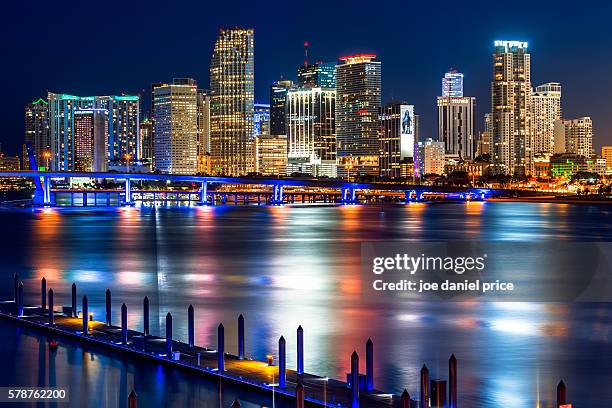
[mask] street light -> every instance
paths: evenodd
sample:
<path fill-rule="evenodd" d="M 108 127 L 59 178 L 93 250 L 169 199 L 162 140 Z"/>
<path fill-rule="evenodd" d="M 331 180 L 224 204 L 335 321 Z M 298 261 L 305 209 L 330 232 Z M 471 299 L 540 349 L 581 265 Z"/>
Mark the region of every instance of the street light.
<path fill-rule="evenodd" d="M 130 161 L 132 157 L 131 154 L 127 153 L 124 156 L 125 162 L 126 160 L 127 173 L 130 173 Z"/>
<path fill-rule="evenodd" d="M 46 151 L 43 153 L 43 157 L 46 161 L 46 170 L 49 170 L 49 162 L 51 155 L 52 154 L 48 151 Z"/>

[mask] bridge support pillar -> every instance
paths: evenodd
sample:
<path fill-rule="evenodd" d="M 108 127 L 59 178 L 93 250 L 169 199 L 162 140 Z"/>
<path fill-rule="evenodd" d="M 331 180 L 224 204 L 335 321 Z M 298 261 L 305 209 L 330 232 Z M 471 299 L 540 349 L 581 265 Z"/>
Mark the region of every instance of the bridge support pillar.
<path fill-rule="evenodd" d="M 284 201 L 283 186 L 282 184 L 276 184 L 274 185 L 273 186 L 273 196 L 270 202 L 270 203 L 274 205 L 278 205 L 283 204 Z"/>
<path fill-rule="evenodd" d="M 43 204 L 44 206 L 48 206 L 52 205 L 51 198 L 51 181 L 50 177 L 46 176 L 43 179 Z"/>
<path fill-rule="evenodd" d="M 127 205 L 132 205 L 131 186 L 131 180 L 130 178 L 126 178 L 125 181 L 125 199 L 124 204 Z"/>
<path fill-rule="evenodd" d="M 356 197 L 356 189 L 352 187 L 345 187 L 341 188 L 341 202 L 344 204 L 356 204 L 359 202 L 358 201 Z"/>
<path fill-rule="evenodd" d="M 199 196 L 200 194 L 199 202 L 198 200 L 198 205 L 207 205 L 208 203 L 208 192 L 207 190 L 208 186 L 208 182 L 204 180 L 201 184 L 200 191 Z"/>

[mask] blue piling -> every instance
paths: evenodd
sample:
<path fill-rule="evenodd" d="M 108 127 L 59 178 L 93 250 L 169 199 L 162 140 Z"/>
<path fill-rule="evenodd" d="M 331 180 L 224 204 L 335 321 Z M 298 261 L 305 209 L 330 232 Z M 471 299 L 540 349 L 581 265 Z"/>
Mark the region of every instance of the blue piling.
<path fill-rule="evenodd" d="M 358 355 L 356 351 L 354 351 L 351 356 L 351 408 L 359 408 L 359 359 Z"/>
<path fill-rule="evenodd" d="M 144 336 L 148 336 L 150 334 L 149 327 L 149 301 L 147 296 L 145 296 L 143 302 L 143 322 L 144 326 L 143 331 Z"/>
<path fill-rule="evenodd" d="M 48 313 L 48 321 L 49 325 L 54 325 L 54 294 L 52 289 L 49 289 L 48 294 L 48 308 L 49 306 Z"/>
<path fill-rule="evenodd" d="M 301 381 L 299 379 L 296 388 L 296 408 L 304 408 L 304 401 L 305 397 L 304 392 L 304 387 Z"/>
<path fill-rule="evenodd" d="M 46 283 L 46 279 L 43 277 L 41 280 L 41 307 L 44 311 L 46 308 L 46 298 L 47 294 Z"/>
<path fill-rule="evenodd" d="M 18 287 L 18 301 L 17 305 L 18 305 L 17 309 L 18 317 L 23 317 L 24 307 L 24 296 L 23 292 L 24 292 L 23 282 L 21 281 L 20 280 Z"/>
<path fill-rule="evenodd" d="M 188 310 L 188 337 L 189 347 L 192 348 L 194 347 L 194 309 L 192 305 L 189 305 Z"/>
<path fill-rule="evenodd" d="M 109 326 L 111 325 L 111 294 L 110 289 L 107 289 L 106 292 L 105 296 L 106 306 L 106 325 Z"/>
<path fill-rule="evenodd" d="M 245 345 L 244 318 L 242 314 L 238 317 L 238 352 L 239 358 L 240 360 L 244 359 L 245 355 Z"/>
<path fill-rule="evenodd" d="M 166 354 L 168 358 L 172 358 L 172 316 L 169 312 L 166 317 Z"/>
<path fill-rule="evenodd" d="M 300 375 L 304 374 L 304 349 L 303 338 L 304 332 L 302 326 L 300 325 L 297 330 L 297 374 Z"/>
<path fill-rule="evenodd" d="M 457 360 L 453 353 L 449 360 L 449 408 L 458 408 L 457 391 Z"/>
<path fill-rule="evenodd" d="M 420 373 L 421 378 L 420 389 L 420 408 L 429 408 L 429 371 L 425 364 L 423 366 Z"/>
<path fill-rule="evenodd" d="M 374 379 L 373 374 L 374 370 L 373 355 L 373 343 L 370 337 L 366 343 L 366 391 L 371 392 L 374 388 Z"/>
<path fill-rule="evenodd" d="M 127 307 L 124 302 L 121 307 L 121 333 L 122 343 L 123 345 L 127 345 L 128 341 L 128 333 L 127 329 L 128 325 L 127 319 L 128 321 L 127 314 Z"/>
<path fill-rule="evenodd" d="M 88 301 L 87 296 L 83 296 L 82 301 L 82 316 L 83 328 L 82 330 L 84 335 L 88 335 L 88 318 L 89 320 L 88 313 Z"/>
<path fill-rule="evenodd" d="M 71 304 L 72 310 L 72 317 L 78 317 L 77 308 L 77 293 L 76 284 L 74 283 L 73 282 L 71 290 L 72 298 Z"/>
<path fill-rule="evenodd" d="M 218 345 L 217 349 L 218 367 L 218 371 L 221 372 L 225 371 L 224 360 L 224 327 L 222 323 L 218 325 Z"/>
<path fill-rule="evenodd" d="M 281 336 L 278 343 L 279 351 L 279 370 L 278 374 L 279 382 L 279 388 L 286 388 L 286 342 L 283 336 Z"/>

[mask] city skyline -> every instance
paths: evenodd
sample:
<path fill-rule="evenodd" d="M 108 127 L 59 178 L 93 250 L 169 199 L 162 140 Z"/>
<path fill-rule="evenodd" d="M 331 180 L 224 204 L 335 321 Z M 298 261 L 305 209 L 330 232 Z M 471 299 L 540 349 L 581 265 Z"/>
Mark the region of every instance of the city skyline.
<path fill-rule="evenodd" d="M 310 42 L 309 61 L 336 61 L 340 55 L 357 52 L 374 52 L 383 64 L 383 104 L 393 100 L 405 100 L 415 105 L 420 115 L 423 137 L 436 137 L 436 97 L 439 93 L 439 79 L 452 66 L 465 75 L 465 93 L 476 98 L 476 131 L 483 130 L 482 115 L 486 112 L 489 101 L 491 44 L 498 39 L 515 39 L 529 42 L 533 60 L 532 83 L 560 82 L 564 88 L 564 115 L 570 118 L 588 116 L 593 118 L 596 147 L 612 142 L 612 121 L 605 113 L 605 100 L 602 89 L 612 89 L 610 81 L 605 74 L 611 58 L 597 55 L 598 44 L 604 43 L 609 34 L 595 29 L 597 20 L 575 37 L 556 28 L 541 18 L 544 14 L 558 22 L 569 18 L 556 9 L 547 9 L 544 4 L 537 4 L 531 17 L 502 15 L 491 9 L 484 10 L 469 4 L 460 13 L 467 22 L 476 18 L 482 23 L 478 29 L 467 24 L 450 42 L 440 32 L 425 40 L 417 33 L 434 23 L 441 23 L 450 17 L 443 15 L 430 16 L 440 5 L 421 5 L 411 10 L 412 15 L 422 15 L 423 21 L 416 19 L 412 25 L 401 24 L 388 12 L 389 24 L 394 25 L 398 39 L 377 33 L 377 28 L 385 23 L 374 17 L 371 26 L 342 30 L 349 23 L 343 22 L 337 27 L 310 28 L 305 22 L 312 17 L 312 11 L 297 16 L 294 21 L 295 29 L 287 31 L 291 23 L 281 20 L 276 27 L 270 25 L 271 16 L 259 11 L 247 13 L 239 8 L 226 16 L 220 17 L 221 6 L 210 5 L 212 13 L 205 15 L 206 24 L 200 25 L 197 36 L 181 35 L 182 42 L 150 44 L 150 37 L 136 48 L 115 47 L 105 69 L 101 69 L 94 51 L 82 50 L 79 66 L 67 54 L 61 59 L 54 55 L 44 39 L 27 53 L 20 49 L 32 35 L 10 24 L 1 30 L 8 30 L 7 56 L 26 68 L 16 71 L 14 67 L 3 67 L 5 77 L 28 79 L 27 84 L 9 85 L 9 98 L 1 104 L 8 120 L 2 138 L 4 150 L 16 154 L 23 136 L 22 106 L 51 91 L 78 94 L 142 94 L 144 100 L 143 113 L 149 110 L 146 96 L 151 83 L 174 77 L 193 77 L 204 87 L 208 87 L 208 68 L 214 42 L 220 27 L 251 26 L 255 29 L 255 102 L 267 102 L 270 84 L 281 77 L 296 80 L 295 68 L 304 62 L 304 40 Z M 128 7 L 126 16 L 156 18 L 164 12 L 166 6 L 152 4 L 146 8 Z M 361 18 L 365 14 L 357 8 L 348 10 L 330 3 L 328 13 L 348 18 Z M 597 60 L 598 64 L 577 63 L 566 51 L 580 46 L 581 61 Z M 92 17 L 112 27 L 118 23 L 110 14 L 104 12 Z M 34 57 L 45 58 L 47 70 L 31 72 Z M 70 16 L 61 16 L 50 7 L 48 14 L 60 22 Z M 141 38 L 145 26 L 135 21 L 140 30 L 134 38 Z M 189 27 L 178 27 L 178 34 L 191 32 Z M 157 39 L 159 34 L 152 31 L 144 33 Z M 483 15 L 495 17 L 495 21 L 483 19 Z M 169 58 L 170 51 L 176 52 L 176 58 Z M 46 13 L 36 13 L 41 20 Z M 408 43 L 410 51 L 401 50 Z M 82 5 L 74 12 L 82 12 Z M 193 6 L 196 10 L 205 6 Z"/>

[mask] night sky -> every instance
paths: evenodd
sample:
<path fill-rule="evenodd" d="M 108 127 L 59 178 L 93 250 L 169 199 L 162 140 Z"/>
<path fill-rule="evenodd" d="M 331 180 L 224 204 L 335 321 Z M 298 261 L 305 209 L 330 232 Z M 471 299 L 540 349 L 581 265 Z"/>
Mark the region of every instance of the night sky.
<path fill-rule="evenodd" d="M 148 109 L 150 83 L 188 76 L 196 78 L 201 87 L 208 88 L 208 70 L 211 54 L 219 27 L 246 26 L 255 28 L 255 86 L 257 102 L 268 102 L 269 84 L 280 77 L 294 79 L 296 69 L 303 61 L 303 42 L 310 42 L 310 60 L 334 60 L 340 55 L 358 52 L 374 52 L 382 62 L 383 84 L 383 101 L 404 100 L 414 104 L 421 117 L 421 137 L 436 137 L 437 127 L 436 98 L 440 93 L 440 79 L 450 66 L 465 73 L 465 94 L 477 98 L 478 131 L 482 125 L 482 115 L 490 110 L 491 53 L 495 39 L 528 41 L 532 58 L 532 85 L 553 81 L 563 83 L 562 107 L 566 118 L 589 115 L 593 117 L 596 147 L 612 143 L 612 4 L 605 1 L 532 1 L 528 2 L 422 1 L 284 1 L 155 1 L 141 2 L 126 0 L 94 2 L 24 1 L 3 3 L 0 20 L 2 97 L 0 101 L 2 128 L 0 135 L 3 150 L 15 154 L 23 139 L 23 108 L 29 102 L 51 91 L 81 95 L 135 93 L 144 93 L 144 110 Z"/>

